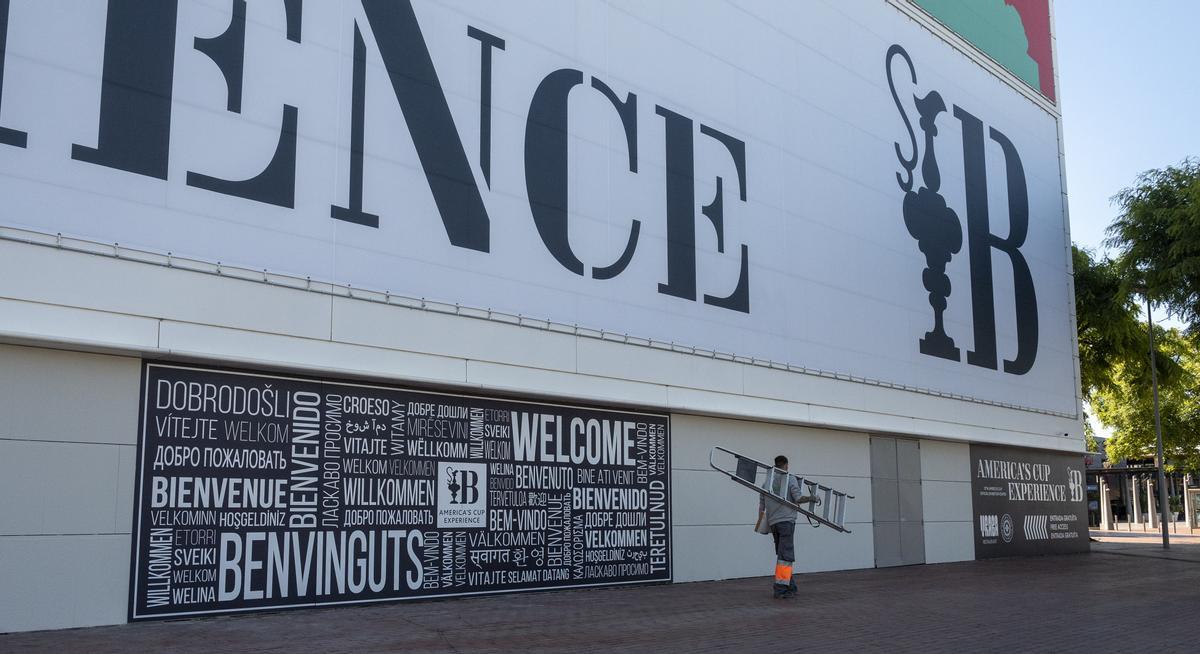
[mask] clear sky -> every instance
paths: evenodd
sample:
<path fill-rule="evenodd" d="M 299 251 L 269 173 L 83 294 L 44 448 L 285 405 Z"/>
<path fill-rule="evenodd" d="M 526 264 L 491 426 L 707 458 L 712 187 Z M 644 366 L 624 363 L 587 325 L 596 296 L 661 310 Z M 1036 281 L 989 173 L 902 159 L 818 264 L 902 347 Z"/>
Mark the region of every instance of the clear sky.
<path fill-rule="evenodd" d="M 1176 163 L 1187 157 L 1200 155 L 1200 0 L 1054 0 L 1055 28 L 1071 230 L 1075 244 L 1100 250 L 1105 228 L 1117 212 L 1108 198 L 1133 183 L 1141 171 Z M 1098 436 L 1106 437 L 1112 434 L 1092 419 Z"/>
<path fill-rule="evenodd" d="M 1108 198 L 1133 183 L 1138 173 L 1178 162 L 1188 156 L 1200 157 L 1200 0 L 1055 0 L 1054 5 L 1070 218 L 1073 241 L 1085 247 L 1098 248 L 1104 237 L 1104 230 L 1116 213 Z"/>

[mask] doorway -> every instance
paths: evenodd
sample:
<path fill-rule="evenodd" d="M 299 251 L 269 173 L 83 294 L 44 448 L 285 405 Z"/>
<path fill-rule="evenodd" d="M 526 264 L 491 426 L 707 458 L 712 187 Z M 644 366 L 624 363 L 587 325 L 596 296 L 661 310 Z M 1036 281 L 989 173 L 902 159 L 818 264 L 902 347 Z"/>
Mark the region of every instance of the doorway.
<path fill-rule="evenodd" d="M 921 480 L 920 445 L 918 440 L 873 435 L 870 440 L 875 567 L 890 567 L 925 563 L 923 512 Z"/>

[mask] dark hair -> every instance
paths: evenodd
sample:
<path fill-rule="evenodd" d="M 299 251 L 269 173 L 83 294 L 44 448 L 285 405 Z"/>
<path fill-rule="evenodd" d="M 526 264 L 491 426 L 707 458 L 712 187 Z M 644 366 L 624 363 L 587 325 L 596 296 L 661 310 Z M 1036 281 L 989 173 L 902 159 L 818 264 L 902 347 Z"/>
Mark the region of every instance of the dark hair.
<path fill-rule="evenodd" d="M 782 467 L 788 465 L 788 460 L 786 456 L 782 455 L 775 456 L 774 463 L 775 467 Z"/>

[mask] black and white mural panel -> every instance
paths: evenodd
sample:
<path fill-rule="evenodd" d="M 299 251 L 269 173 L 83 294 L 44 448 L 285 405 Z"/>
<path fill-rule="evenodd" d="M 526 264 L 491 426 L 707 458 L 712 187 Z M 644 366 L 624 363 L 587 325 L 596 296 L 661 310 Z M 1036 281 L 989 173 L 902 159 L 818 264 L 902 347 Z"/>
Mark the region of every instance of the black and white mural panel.
<path fill-rule="evenodd" d="M 394 388 L 150 363 L 145 366 L 134 521 L 130 615 L 134 619 L 549 588 L 671 580 L 669 428 L 668 416 L 425 392 Z"/>

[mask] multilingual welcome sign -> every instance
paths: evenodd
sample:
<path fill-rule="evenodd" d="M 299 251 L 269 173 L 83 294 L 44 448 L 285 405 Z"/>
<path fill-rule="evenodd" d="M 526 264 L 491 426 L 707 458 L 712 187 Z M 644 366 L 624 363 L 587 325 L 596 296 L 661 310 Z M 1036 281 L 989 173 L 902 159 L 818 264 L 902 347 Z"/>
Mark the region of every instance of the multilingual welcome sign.
<path fill-rule="evenodd" d="M 144 370 L 130 601 L 130 620 L 254 610 L 592 585 L 667 581 L 671 580 L 669 422 L 666 416 L 413 391 L 395 388 L 147 363 Z"/>

